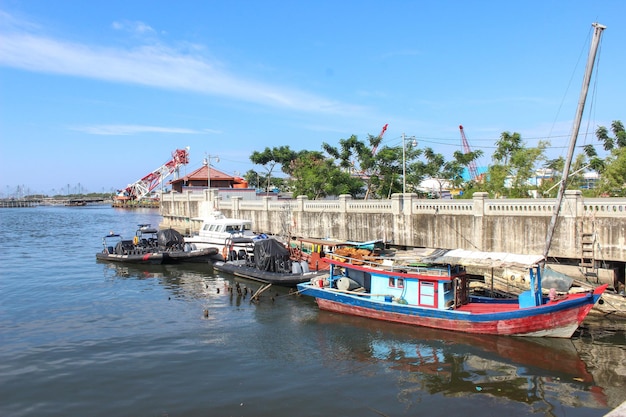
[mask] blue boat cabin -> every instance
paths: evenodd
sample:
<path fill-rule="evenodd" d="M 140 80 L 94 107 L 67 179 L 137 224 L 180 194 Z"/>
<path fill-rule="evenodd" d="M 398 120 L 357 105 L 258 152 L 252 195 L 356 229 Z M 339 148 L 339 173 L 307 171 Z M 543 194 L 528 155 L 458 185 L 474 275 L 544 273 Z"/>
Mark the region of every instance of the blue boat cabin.
<path fill-rule="evenodd" d="M 363 287 L 366 293 L 370 293 L 370 299 L 379 299 L 380 301 L 393 302 L 437 309 L 453 309 L 467 303 L 469 298 L 469 290 L 468 281 L 464 267 L 457 265 L 429 265 L 409 266 L 393 269 L 378 269 L 371 266 L 363 267 L 356 265 L 350 265 L 350 267 L 340 267 L 331 260 L 331 286 L 348 290 L 350 286 L 341 283 L 341 278 L 347 278 L 354 283 L 352 287 Z M 337 282 L 333 285 L 333 281 Z"/>
<path fill-rule="evenodd" d="M 387 265 L 383 260 L 382 264 L 347 258 L 343 257 L 339 260 L 331 258 L 327 261 L 331 264 L 329 281 L 330 287 L 345 291 L 355 290 L 370 299 L 442 310 L 455 309 L 468 306 L 470 300 L 469 281 L 464 265 L 439 264 L 414 264 L 398 266 L 391 262 Z M 546 301 L 542 299 L 541 288 L 541 276 L 540 269 L 537 265 L 529 269 L 530 289 L 521 293 L 517 300 L 503 299 L 499 303 L 507 303 L 514 302 L 521 308 L 528 308 L 542 305 Z M 482 302 L 474 297 L 473 302 Z"/>

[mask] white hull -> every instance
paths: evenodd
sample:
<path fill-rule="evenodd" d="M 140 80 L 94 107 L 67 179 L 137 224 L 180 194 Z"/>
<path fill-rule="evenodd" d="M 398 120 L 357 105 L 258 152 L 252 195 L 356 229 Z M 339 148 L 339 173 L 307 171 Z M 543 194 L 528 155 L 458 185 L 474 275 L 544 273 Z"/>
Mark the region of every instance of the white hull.
<path fill-rule="evenodd" d="M 248 251 L 251 246 L 249 242 L 243 243 L 238 243 L 236 239 L 241 238 L 253 239 L 258 236 L 252 232 L 252 221 L 243 219 L 228 218 L 219 212 L 214 212 L 213 214 L 203 219 L 202 225 L 197 234 L 185 238 L 185 242 L 194 245 L 197 249 L 212 248 L 217 248 L 221 255 L 226 258 L 229 252 L 234 250 L 237 254 L 240 250 Z"/>

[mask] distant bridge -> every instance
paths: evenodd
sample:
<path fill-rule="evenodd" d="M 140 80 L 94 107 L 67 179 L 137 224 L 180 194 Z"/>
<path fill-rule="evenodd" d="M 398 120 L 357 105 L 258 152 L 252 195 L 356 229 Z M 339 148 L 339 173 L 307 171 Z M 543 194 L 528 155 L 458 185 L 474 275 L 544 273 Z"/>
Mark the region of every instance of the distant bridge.
<path fill-rule="evenodd" d="M 6 199 L 0 199 L 0 208 L 4 208 L 27 207 L 34 207 L 41 204 L 41 199 L 29 199 L 17 198 L 19 199 L 11 198 Z"/>
<path fill-rule="evenodd" d="M 54 198 L 42 197 L 40 198 L 21 198 L 17 199 L 13 198 L 4 199 L 0 199 L 0 208 L 23 207 L 33 207 L 41 205 L 55 205 L 78 206 L 83 206 L 89 204 L 101 203 L 109 200 L 110 199 L 85 197 L 86 198 Z"/>

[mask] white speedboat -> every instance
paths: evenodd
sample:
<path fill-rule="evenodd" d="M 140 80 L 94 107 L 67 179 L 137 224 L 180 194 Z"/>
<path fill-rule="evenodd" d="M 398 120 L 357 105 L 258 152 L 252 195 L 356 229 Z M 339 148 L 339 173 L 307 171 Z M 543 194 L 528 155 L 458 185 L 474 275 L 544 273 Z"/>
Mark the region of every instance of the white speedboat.
<path fill-rule="evenodd" d="M 202 224 L 198 232 L 191 236 L 185 238 L 185 242 L 198 249 L 209 248 L 217 248 L 223 259 L 224 260 L 241 257 L 243 259 L 246 253 L 252 250 L 250 245 L 250 241 L 266 237 L 267 236 L 254 233 L 252 229 L 252 221 L 246 219 L 228 218 L 218 211 L 202 219 Z"/>

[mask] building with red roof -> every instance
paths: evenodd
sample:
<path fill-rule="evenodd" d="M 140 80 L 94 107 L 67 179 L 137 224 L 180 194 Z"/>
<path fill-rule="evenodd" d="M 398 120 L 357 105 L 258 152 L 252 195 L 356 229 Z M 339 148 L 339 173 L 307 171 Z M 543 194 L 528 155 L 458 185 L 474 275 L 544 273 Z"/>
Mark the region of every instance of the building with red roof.
<path fill-rule="evenodd" d="M 210 176 L 207 174 L 209 170 L 209 166 L 205 165 L 198 169 L 180 178 L 170 181 L 171 186 L 173 191 L 180 192 L 187 190 L 202 190 L 208 188 L 210 183 L 210 188 L 248 188 L 248 183 L 242 178 L 229 175 L 210 166 Z"/>

